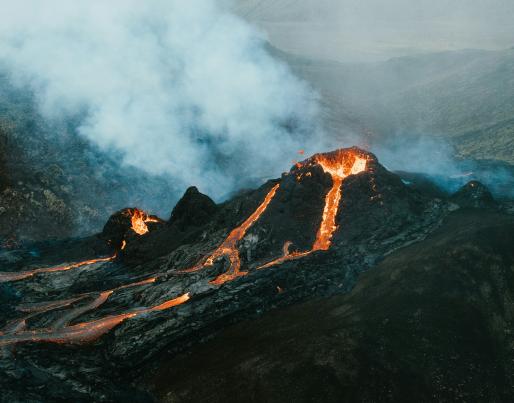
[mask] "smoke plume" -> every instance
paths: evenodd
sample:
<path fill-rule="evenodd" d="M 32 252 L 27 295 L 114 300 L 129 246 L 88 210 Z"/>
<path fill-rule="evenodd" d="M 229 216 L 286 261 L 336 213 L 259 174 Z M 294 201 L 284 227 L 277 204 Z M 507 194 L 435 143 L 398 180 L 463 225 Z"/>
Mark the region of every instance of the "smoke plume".
<path fill-rule="evenodd" d="M 258 31 L 228 11 L 224 5 L 214 0 L 154 0 L 148 1 L 124 0 L 74 0 L 23 0 L 15 3 L 0 0 L 0 63 L 7 69 L 14 84 L 21 87 L 28 86 L 35 94 L 41 113 L 49 119 L 72 117 L 80 121 L 78 132 L 103 149 L 122 153 L 124 163 L 144 170 L 151 174 L 164 174 L 173 177 L 179 186 L 198 185 L 204 191 L 218 197 L 230 189 L 243 185 L 246 178 L 274 175 L 287 168 L 298 149 L 312 150 L 320 147 L 321 132 L 316 125 L 318 109 L 316 96 L 306 84 L 294 77 L 285 65 L 274 60 L 266 50 L 266 38 Z"/>

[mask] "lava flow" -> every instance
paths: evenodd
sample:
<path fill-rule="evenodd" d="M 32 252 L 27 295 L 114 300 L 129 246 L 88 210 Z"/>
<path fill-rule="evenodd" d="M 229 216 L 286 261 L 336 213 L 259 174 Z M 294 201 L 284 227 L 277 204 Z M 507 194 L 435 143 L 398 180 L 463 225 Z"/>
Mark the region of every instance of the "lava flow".
<path fill-rule="evenodd" d="M 0 272 L 0 283 L 16 281 L 22 280 L 39 274 L 59 272 L 67 271 L 89 265 L 108 262 L 114 260 L 118 254 L 115 254 L 109 257 L 93 259 L 71 264 L 69 265 L 56 266 L 45 268 L 40 268 L 32 270 L 20 272 Z"/>
<path fill-rule="evenodd" d="M 320 165 L 326 173 L 330 174 L 332 178 L 332 187 L 325 197 L 325 204 L 321 223 L 316 236 L 312 249 L 301 252 L 290 252 L 291 241 L 286 242 L 283 248 L 283 256 L 278 258 L 257 268 L 262 269 L 281 264 L 287 261 L 302 258 L 316 251 L 325 251 L 329 249 L 331 245 L 333 235 L 337 229 L 336 218 L 342 196 L 341 185 L 346 177 L 362 172 L 366 170 L 367 160 L 357 155 L 352 154 L 354 160 L 347 160 L 344 154 L 339 151 L 331 154 L 319 154 L 314 157 L 313 162 Z"/>
<path fill-rule="evenodd" d="M 155 222 L 159 222 L 158 218 L 150 216 L 145 212 L 141 210 L 137 209 L 130 210 L 131 216 L 131 228 L 135 233 L 139 235 L 143 235 L 149 232 L 148 228 L 147 223 Z"/>
<path fill-rule="evenodd" d="M 109 316 L 88 322 L 85 322 L 70 326 L 65 326 L 58 329 L 44 329 L 29 331 L 31 330 L 14 333 L 6 333 L 0 337 L 0 347 L 16 343 L 25 342 L 41 342 L 64 343 L 82 344 L 94 341 L 126 320 L 133 318 L 152 312 L 161 311 L 169 309 L 187 302 L 190 298 L 190 294 L 186 293 L 178 297 L 152 307 L 135 309 L 122 314 Z"/>
<path fill-rule="evenodd" d="M 257 221 L 267 208 L 269 204 L 274 197 L 280 185 L 276 184 L 268 193 L 264 200 L 252 214 L 239 226 L 231 231 L 227 238 L 224 241 L 204 262 L 197 265 L 192 268 L 184 270 L 183 272 L 194 272 L 208 266 L 212 266 L 216 260 L 224 256 L 228 257 L 230 265 L 228 270 L 209 283 L 219 285 L 232 280 L 240 276 L 245 276 L 247 272 L 240 272 L 241 263 L 237 243 L 243 238 L 250 227 Z"/>

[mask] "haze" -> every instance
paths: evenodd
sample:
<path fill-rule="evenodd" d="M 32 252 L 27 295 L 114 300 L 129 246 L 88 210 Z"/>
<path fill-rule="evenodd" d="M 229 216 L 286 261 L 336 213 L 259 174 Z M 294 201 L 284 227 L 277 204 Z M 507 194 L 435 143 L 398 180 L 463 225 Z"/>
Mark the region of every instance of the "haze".
<path fill-rule="evenodd" d="M 473 48 L 494 50 L 514 46 L 514 2 L 509 0 L 389 0 L 369 0 L 365 1 L 349 0 L 232 0 L 237 13 L 260 26 L 269 36 L 270 41 L 277 47 L 296 54 L 348 62 L 375 61 L 416 53 Z"/>

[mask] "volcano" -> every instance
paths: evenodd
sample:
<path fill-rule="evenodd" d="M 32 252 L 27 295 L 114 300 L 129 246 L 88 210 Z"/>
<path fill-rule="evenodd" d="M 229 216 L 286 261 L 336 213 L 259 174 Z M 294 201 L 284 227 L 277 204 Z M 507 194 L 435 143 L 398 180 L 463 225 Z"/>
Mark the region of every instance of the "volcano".
<path fill-rule="evenodd" d="M 170 360 L 219 334 L 232 325 L 244 321 L 256 320 L 267 313 L 312 300 L 346 294 L 354 289 L 361 274 L 381 265 L 383 260 L 413 244 L 423 243 L 448 217 L 461 208 L 492 209 L 498 215 L 505 214 L 483 186 L 475 183 L 461 190 L 454 198 L 442 199 L 405 184 L 401 177 L 386 170 L 370 152 L 354 147 L 318 154 L 296 164 L 278 179 L 270 180 L 257 189 L 243 192 L 221 204 L 217 204 L 193 186 L 187 190 L 166 221 L 135 208 L 128 208 L 113 214 L 100 234 L 88 238 L 26 245 L 24 249 L 5 251 L 0 256 L 5 269 L 0 275 L 4 308 L 0 316 L 3 326 L 0 335 L 2 377 L 0 383 L 5 398 L 10 401 L 39 400 L 151 401 L 152 397 L 141 382 L 159 371 L 165 358 Z M 479 198 L 487 203 L 468 203 Z"/>

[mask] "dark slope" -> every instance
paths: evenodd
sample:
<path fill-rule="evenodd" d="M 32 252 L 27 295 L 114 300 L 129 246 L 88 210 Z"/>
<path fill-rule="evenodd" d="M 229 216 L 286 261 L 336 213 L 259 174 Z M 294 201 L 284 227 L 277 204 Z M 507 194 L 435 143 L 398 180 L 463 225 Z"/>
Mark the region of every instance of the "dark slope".
<path fill-rule="evenodd" d="M 348 295 L 313 301 L 268 314 L 260 319 L 239 324 L 225 331 L 213 340 L 196 348 L 189 354 L 173 358 L 163 357 L 146 380 L 161 401 L 174 402 L 206 401 L 217 402 L 242 402 L 441 401 L 508 401 L 513 392 L 512 322 L 514 306 L 514 217 L 481 210 L 467 210 L 454 213 L 447 218 L 444 225 L 425 241 L 395 252 L 384 260 L 373 270 L 362 275 L 355 289 Z"/>
<path fill-rule="evenodd" d="M 514 49 L 496 51 L 467 50 L 400 57 L 383 62 L 362 64 L 347 64 L 300 57 L 270 48 L 273 54 L 287 63 L 297 75 L 309 82 L 321 95 L 325 123 L 334 136 L 343 136 L 351 129 L 370 144 L 392 143 L 396 140 L 402 144 L 411 137 L 439 138 L 454 146 L 460 156 L 467 158 L 497 160 L 514 163 L 514 135 Z"/>

